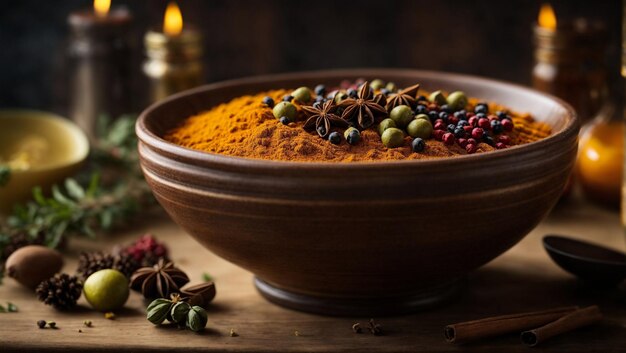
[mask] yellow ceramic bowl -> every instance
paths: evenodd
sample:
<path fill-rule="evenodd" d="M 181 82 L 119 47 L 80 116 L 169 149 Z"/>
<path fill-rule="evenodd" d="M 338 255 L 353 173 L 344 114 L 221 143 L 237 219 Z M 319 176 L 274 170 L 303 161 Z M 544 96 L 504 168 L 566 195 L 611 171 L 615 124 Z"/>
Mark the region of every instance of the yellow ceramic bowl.
<path fill-rule="evenodd" d="M 0 114 L 0 165 L 8 163 L 11 168 L 11 175 L 7 184 L 0 186 L 0 212 L 6 212 L 12 209 L 15 203 L 27 200 L 32 194 L 32 189 L 38 185 L 46 189 L 72 175 L 77 172 L 89 154 L 89 142 L 83 131 L 70 121 L 54 114 L 44 112 L 28 110 L 2 110 Z"/>

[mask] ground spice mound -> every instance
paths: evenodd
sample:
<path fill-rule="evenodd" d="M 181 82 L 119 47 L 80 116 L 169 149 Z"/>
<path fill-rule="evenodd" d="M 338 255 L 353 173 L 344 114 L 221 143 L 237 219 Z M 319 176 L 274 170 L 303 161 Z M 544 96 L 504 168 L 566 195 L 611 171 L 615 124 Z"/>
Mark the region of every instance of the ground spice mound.
<path fill-rule="evenodd" d="M 362 140 L 355 145 L 350 145 L 344 140 L 339 145 L 335 145 L 313 133 L 306 132 L 302 127 L 306 118 L 300 108 L 297 122 L 284 125 L 273 116 L 272 109 L 261 102 L 266 95 L 272 97 L 277 103 L 292 90 L 274 90 L 253 95 L 239 97 L 198 115 L 190 117 L 165 136 L 166 140 L 184 147 L 202 151 L 232 156 L 261 159 L 289 161 L 320 162 L 381 161 L 441 158 L 467 154 L 465 149 L 456 144 L 449 146 L 433 138 L 427 140 L 425 149 L 418 153 L 412 151 L 411 145 L 412 137 L 406 137 L 404 145 L 397 148 L 388 148 L 383 145 L 380 135 L 373 129 L 364 130 L 361 134 Z M 552 129 L 548 125 L 535 121 L 527 114 L 517 114 L 510 112 L 515 128 L 506 134 L 511 138 L 511 146 L 537 141 L 550 135 Z M 485 143 L 479 143 L 477 152 L 487 152 L 496 149 Z M 490 112 L 503 108 L 490 104 Z M 470 98 L 470 105 L 477 104 L 476 100 Z"/>

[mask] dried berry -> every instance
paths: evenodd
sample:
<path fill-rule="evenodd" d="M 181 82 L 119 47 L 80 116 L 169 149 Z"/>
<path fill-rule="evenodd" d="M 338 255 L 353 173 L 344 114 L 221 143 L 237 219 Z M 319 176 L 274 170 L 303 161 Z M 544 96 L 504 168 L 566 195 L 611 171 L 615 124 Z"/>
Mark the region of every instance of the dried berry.
<path fill-rule="evenodd" d="M 163 258 L 166 262 L 169 261 L 167 247 L 153 236 L 149 234 L 144 235 L 134 243 L 118 251 L 120 255 L 124 253 L 130 255 L 138 262 L 141 267 L 149 267 L 158 263 L 159 259 Z"/>
<path fill-rule="evenodd" d="M 46 324 L 47 324 L 45 320 L 38 320 L 37 322 L 37 326 L 41 329 L 45 328 Z"/>
<path fill-rule="evenodd" d="M 58 309 L 65 309 L 73 307 L 80 296 L 82 291 L 82 284 L 77 277 L 66 274 L 58 274 L 53 277 L 40 283 L 36 290 L 39 300 Z"/>

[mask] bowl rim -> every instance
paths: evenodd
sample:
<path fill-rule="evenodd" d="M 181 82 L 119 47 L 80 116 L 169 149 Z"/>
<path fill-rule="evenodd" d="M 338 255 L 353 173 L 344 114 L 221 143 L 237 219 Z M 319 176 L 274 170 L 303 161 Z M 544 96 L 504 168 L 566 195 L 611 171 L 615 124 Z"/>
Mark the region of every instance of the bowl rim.
<path fill-rule="evenodd" d="M 0 109 L 0 120 L 5 119 L 21 119 L 26 118 L 38 120 L 50 120 L 59 123 L 66 132 L 73 137 L 72 146 L 79 151 L 70 157 L 61 161 L 44 167 L 35 166 L 24 170 L 11 170 L 11 175 L 25 174 L 35 172 L 39 173 L 66 168 L 83 162 L 88 156 L 90 152 L 90 147 L 89 140 L 85 133 L 76 124 L 64 117 L 53 113 L 39 110 L 15 108 Z"/>
<path fill-rule="evenodd" d="M 499 158 L 514 158 L 532 151 L 538 151 L 562 142 L 578 132 L 580 121 L 576 112 L 571 105 L 559 98 L 521 85 L 504 81 L 464 74 L 427 70 L 384 68 L 360 68 L 358 69 L 338 69 L 295 72 L 253 76 L 215 82 L 180 92 L 152 104 L 140 114 L 135 127 L 139 142 L 174 156 L 182 157 L 187 160 L 194 160 L 203 164 L 218 164 L 230 167 L 263 168 L 292 168 L 301 170 L 334 169 L 349 169 L 393 168 L 424 167 L 444 164 L 452 162 L 456 164 L 476 163 Z M 377 76 L 408 74 L 431 78 L 445 78 L 449 80 L 478 83 L 486 85 L 504 87 L 517 90 L 553 101 L 563 108 L 569 117 L 560 131 L 540 140 L 503 149 L 488 152 L 442 158 L 381 161 L 319 162 L 271 160 L 227 155 L 196 150 L 174 144 L 155 134 L 147 128 L 146 123 L 151 113 L 162 106 L 202 92 L 271 81 L 323 78 L 330 75 L 336 75 L 342 73 L 352 76 Z"/>

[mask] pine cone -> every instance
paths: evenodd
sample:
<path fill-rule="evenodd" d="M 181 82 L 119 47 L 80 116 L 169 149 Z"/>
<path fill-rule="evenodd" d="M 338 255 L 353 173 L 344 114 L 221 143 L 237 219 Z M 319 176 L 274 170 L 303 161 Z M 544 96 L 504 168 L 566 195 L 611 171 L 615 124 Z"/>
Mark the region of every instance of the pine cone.
<path fill-rule="evenodd" d="M 58 274 L 53 277 L 40 283 L 36 290 L 39 300 L 44 302 L 47 305 L 51 305 L 57 309 L 65 309 L 73 307 L 76 303 L 80 296 L 82 291 L 82 284 L 77 277 L 66 274 Z"/>
<path fill-rule="evenodd" d="M 114 269 L 119 271 L 125 275 L 128 279 L 139 267 L 139 264 L 131 256 L 124 254 L 116 255 L 100 252 L 94 252 L 90 253 L 82 252 L 79 258 L 79 262 L 77 272 L 77 276 L 85 280 L 92 274 L 103 269 Z"/>

